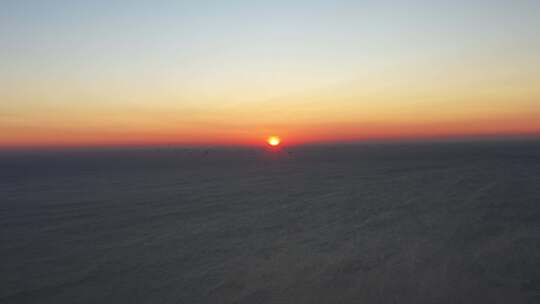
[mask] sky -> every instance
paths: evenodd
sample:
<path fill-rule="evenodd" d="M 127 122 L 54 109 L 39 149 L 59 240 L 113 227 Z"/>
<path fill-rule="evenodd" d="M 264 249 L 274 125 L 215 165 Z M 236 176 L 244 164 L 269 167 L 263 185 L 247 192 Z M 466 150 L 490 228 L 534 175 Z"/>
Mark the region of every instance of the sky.
<path fill-rule="evenodd" d="M 389 1 L 306 1 L 204 1 L 59 1 L 1 0 L 0 8 L 0 148 L 20 147 L 178 144 L 195 145 L 256 145 L 272 134 L 291 144 L 381 139 L 540 135 L 540 0 L 444 1 L 431 0 Z"/>

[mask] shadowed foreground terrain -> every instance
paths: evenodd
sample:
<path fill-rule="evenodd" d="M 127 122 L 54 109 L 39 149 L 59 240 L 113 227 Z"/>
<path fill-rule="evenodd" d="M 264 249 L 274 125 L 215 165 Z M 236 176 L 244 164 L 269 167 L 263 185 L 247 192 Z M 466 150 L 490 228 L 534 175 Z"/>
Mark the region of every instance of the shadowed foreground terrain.
<path fill-rule="evenodd" d="M 298 148 L 279 152 L 252 150 L 196 150 L 178 149 L 83 152 L 5 153 L 0 156 L 0 303 L 540 303 L 540 144 L 536 142 L 507 142 L 503 143 L 374 144 Z"/>

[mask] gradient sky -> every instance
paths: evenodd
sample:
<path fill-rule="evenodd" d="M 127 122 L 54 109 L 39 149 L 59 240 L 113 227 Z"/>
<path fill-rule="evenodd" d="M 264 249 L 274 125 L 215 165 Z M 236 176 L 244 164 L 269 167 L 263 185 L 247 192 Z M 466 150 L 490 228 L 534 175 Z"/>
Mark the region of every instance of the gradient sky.
<path fill-rule="evenodd" d="M 0 147 L 152 144 L 260 144 L 268 135 L 277 134 L 290 143 L 358 140 L 380 138 L 411 138 L 483 135 L 540 135 L 540 1 L 435 1 L 280 1 L 47 1 L 3 0 L 0 6 Z"/>

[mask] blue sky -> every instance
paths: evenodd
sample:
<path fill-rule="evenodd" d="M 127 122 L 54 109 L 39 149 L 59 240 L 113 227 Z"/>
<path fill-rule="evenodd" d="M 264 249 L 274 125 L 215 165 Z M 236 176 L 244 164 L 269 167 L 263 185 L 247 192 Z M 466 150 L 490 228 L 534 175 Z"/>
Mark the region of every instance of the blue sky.
<path fill-rule="evenodd" d="M 141 113 L 151 108 L 177 115 L 172 124 L 194 125 L 217 121 L 226 126 L 226 119 L 218 117 L 220 113 L 243 123 L 240 128 L 272 129 L 273 123 L 282 127 L 290 117 L 278 114 L 286 106 L 293 117 L 302 112 L 305 127 L 324 121 L 329 125 L 369 120 L 381 122 L 403 118 L 403 124 L 414 115 L 449 121 L 448 113 L 454 113 L 457 120 L 476 115 L 484 120 L 496 115 L 518 115 L 537 111 L 540 75 L 540 1 L 420 1 L 2 1 L 0 12 L 0 37 L 3 46 L 0 50 L 0 81 L 4 84 L 0 91 L 0 125 L 13 130 L 30 130 L 31 121 L 56 128 L 113 129 L 131 128 L 145 118 Z M 267 108 L 268 118 L 257 122 L 249 117 L 259 115 L 260 108 Z M 94 118 L 67 122 L 64 118 L 88 115 Z M 404 113 L 400 118 L 394 115 L 395 109 Z M 440 111 L 426 113 L 427 106 Z M 151 126 L 149 121 L 140 125 Z"/>

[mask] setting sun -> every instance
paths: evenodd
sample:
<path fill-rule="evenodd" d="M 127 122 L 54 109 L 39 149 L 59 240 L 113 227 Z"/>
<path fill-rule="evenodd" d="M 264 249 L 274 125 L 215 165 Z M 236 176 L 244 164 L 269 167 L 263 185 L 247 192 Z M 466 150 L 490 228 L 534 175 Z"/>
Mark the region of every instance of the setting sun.
<path fill-rule="evenodd" d="M 281 141 L 281 139 L 277 136 L 272 136 L 268 138 L 267 141 L 269 145 L 275 147 L 280 145 Z"/>

